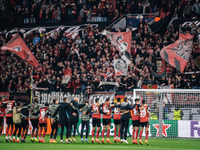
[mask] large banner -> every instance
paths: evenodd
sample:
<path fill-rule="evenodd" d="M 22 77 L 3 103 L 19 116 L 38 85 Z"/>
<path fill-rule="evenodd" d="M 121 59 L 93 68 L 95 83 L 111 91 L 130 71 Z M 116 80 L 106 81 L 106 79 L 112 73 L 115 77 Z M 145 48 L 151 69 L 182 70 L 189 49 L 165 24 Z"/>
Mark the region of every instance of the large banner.
<path fill-rule="evenodd" d="M 125 96 L 126 97 L 127 97 L 129 102 L 132 104 L 136 103 L 135 102 L 133 98 L 133 92 L 126 92 L 125 95 L 115 95 L 115 92 L 97 92 L 95 93 L 91 95 L 90 95 L 89 99 L 89 103 L 92 104 L 96 103 L 95 102 L 95 99 L 98 98 L 100 99 L 100 104 L 104 103 L 106 98 L 109 97 L 111 99 L 111 103 L 116 102 L 116 100 L 119 96 L 120 97 L 122 102 Z"/>
<path fill-rule="evenodd" d="M 188 61 L 190 57 L 191 51 L 192 53 L 193 39 L 192 41 L 193 36 L 189 34 L 181 34 L 180 33 L 179 38 L 176 42 L 165 47 L 161 50 L 160 54 L 162 58 L 172 66 L 179 70 L 183 73 L 183 72 Z"/>
<path fill-rule="evenodd" d="M 114 63 L 115 75 L 118 76 L 127 76 L 128 66 L 125 60 L 121 59 L 114 59 Z"/>
<path fill-rule="evenodd" d="M 173 94 L 173 98 L 172 96 L 173 102 L 174 104 L 185 105 L 192 105 L 196 106 L 200 101 L 200 93 L 183 93 L 181 94 Z"/>
<path fill-rule="evenodd" d="M 20 28 L 20 32 L 22 32 L 24 37 L 32 32 L 35 32 L 37 29 L 39 32 L 40 33 L 44 32 L 47 37 L 47 38 L 54 37 L 54 35 L 58 33 L 58 30 L 61 34 L 62 33 L 69 38 L 70 37 L 74 38 L 80 33 L 78 32 L 82 30 L 82 29 L 87 27 L 87 25 L 83 24 L 85 25 L 69 26 L 62 25 L 58 26 L 42 26 L 27 28 Z M 18 29 L 13 29 L 6 32 L 6 36 L 10 33 L 14 34 L 17 33 Z M 90 28 L 91 27 L 95 28 L 98 27 L 98 24 L 90 24 Z"/>
<path fill-rule="evenodd" d="M 84 97 L 79 94 L 74 94 L 61 92 L 57 92 L 41 91 L 35 91 L 35 96 L 38 97 L 40 105 L 41 104 L 49 103 L 49 104 L 53 103 L 53 99 L 58 99 L 59 102 L 63 102 L 63 98 L 66 97 L 67 97 L 69 101 L 73 100 L 76 96 L 77 97 L 81 100 L 79 101 L 82 101 Z"/>
<path fill-rule="evenodd" d="M 89 100 L 89 104 L 94 104 L 95 103 L 95 99 L 98 98 L 99 98 L 100 102 L 99 100 L 100 104 L 104 103 L 107 97 L 109 97 L 112 104 L 113 101 L 114 103 L 115 97 L 115 93 L 113 92 L 98 92 L 96 93 L 95 93 L 91 95 L 90 94 Z"/>

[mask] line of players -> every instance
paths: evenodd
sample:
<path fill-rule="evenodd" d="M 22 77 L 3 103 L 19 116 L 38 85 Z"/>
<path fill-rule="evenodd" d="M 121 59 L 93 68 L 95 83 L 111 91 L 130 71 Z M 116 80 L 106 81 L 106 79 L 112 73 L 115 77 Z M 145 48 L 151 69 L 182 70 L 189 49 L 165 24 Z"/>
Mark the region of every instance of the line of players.
<path fill-rule="evenodd" d="M 82 127 L 81 132 L 81 141 L 84 142 L 83 137 L 83 130 L 86 125 L 86 136 L 85 141 L 89 142 L 87 139 L 89 131 L 89 122 L 90 116 L 92 119 L 92 143 L 96 142 L 100 144 L 101 143 L 105 143 L 104 139 L 104 135 L 107 127 L 107 137 L 106 142 L 110 144 L 112 143 L 109 139 L 110 133 L 111 117 L 112 111 L 114 114 L 113 118 L 115 127 L 114 132 L 114 142 L 124 143 L 128 143 L 127 138 L 127 134 L 129 123 L 129 119 L 132 118 L 133 131 L 132 136 L 133 140 L 132 141 L 133 144 L 138 144 L 137 138 L 139 133 L 139 143 L 143 145 L 142 138 L 142 134 L 145 126 L 146 136 L 145 142 L 148 146 L 148 130 L 150 113 L 148 109 L 148 105 L 146 104 L 145 100 L 142 100 L 142 104 L 140 106 L 140 99 L 135 99 L 135 105 L 130 105 L 127 98 L 125 97 L 123 102 L 121 102 L 121 98 L 117 98 L 117 102 L 113 104 L 110 104 L 110 98 L 106 98 L 105 102 L 100 105 L 98 97 L 95 99 L 95 103 L 89 107 L 88 101 L 86 99 L 84 104 L 79 104 L 79 100 L 76 96 L 76 98 L 68 103 L 68 99 L 64 98 L 62 103 L 58 104 L 58 100 L 54 99 L 52 105 L 46 104 L 42 106 L 38 103 L 38 99 L 34 97 L 33 104 L 28 104 L 19 102 L 15 103 L 12 99 L 6 102 L 2 100 L 0 102 L 0 135 L 2 131 L 4 116 L 6 117 L 6 141 L 9 142 L 26 142 L 26 136 L 28 132 L 28 121 L 29 115 L 32 126 L 31 141 L 45 143 L 44 138 L 46 134 L 47 130 L 47 119 L 49 115 L 51 118 L 51 127 L 52 129 L 50 137 L 50 143 L 57 143 L 56 140 L 59 125 L 61 127 L 61 131 L 60 135 L 61 139 L 61 143 L 63 143 L 63 138 L 64 128 L 66 128 L 66 143 L 76 142 L 75 138 L 76 134 L 76 130 L 80 112 L 81 112 Z M 101 117 L 102 115 L 103 128 L 101 134 L 102 138 L 100 143 L 99 139 L 99 135 L 101 123 Z M 16 131 L 12 132 L 13 126 L 15 123 L 15 130 Z M 96 138 L 94 141 L 95 131 L 97 126 L 96 134 Z M 73 138 L 71 138 L 72 127 L 73 129 Z M 18 131 L 17 139 L 14 138 L 17 132 Z M 39 141 L 37 138 L 39 130 Z M 12 133 L 14 134 L 12 139 L 11 137 Z M 139 127 L 141 127 L 140 132 L 139 131 Z M 21 141 L 19 139 L 21 134 Z M 114 108 L 114 111 L 111 109 Z"/>

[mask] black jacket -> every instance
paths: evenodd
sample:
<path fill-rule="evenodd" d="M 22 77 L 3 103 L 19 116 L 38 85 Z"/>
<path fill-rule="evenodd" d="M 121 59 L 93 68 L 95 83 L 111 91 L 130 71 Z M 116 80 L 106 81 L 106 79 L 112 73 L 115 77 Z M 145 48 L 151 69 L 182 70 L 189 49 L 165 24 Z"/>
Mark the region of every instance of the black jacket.
<path fill-rule="evenodd" d="M 69 121 L 72 122 L 77 123 L 79 120 L 79 109 L 85 106 L 85 104 L 77 104 L 79 103 L 74 100 L 73 100 L 69 103 L 73 105 L 69 105 L 69 109 L 68 107 L 67 112 L 69 116 Z M 71 114 L 76 113 L 76 116 L 75 116 Z"/>
<path fill-rule="evenodd" d="M 129 110 L 132 110 L 135 106 L 136 105 L 131 106 L 131 105 L 125 102 L 123 102 L 120 104 L 116 106 L 120 108 L 120 110 L 127 110 L 125 111 Z M 131 117 L 130 111 L 129 113 L 124 113 L 126 114 L 121 115 L 121 118 L 127 117 Z"/>
<path fill-rule="evenodd" d="M 66 125 L 68 123 L 69 117 L 67 114 L 67 110 L 69 109 L 70 104 L 68 103 L 62 102 L 64 103 L 60 103 L 60 104 L 54 113 L 52 117 L 54 118 L 57 114 L 59 111 L 59 123 L 62 125 Z"/>

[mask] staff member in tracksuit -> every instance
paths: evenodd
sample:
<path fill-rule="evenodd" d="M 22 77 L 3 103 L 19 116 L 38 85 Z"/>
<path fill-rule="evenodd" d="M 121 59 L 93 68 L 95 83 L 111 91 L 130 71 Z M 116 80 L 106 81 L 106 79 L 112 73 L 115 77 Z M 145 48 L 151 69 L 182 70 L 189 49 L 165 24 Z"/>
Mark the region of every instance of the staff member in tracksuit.
<path fill-rule="evenodd" d="M 61 103 L 60 104 L 57 108 L 52 117 L 52 118 L 56 118 L 55 117 L 59 112 L 59 123 L 61 126 L 61 134 L 60 132 L 61 143 L 63 143 L 63 136 L 64 128 L 65 126 L 67 130 L 66 133 L 66 143 L 69 143 L 68 139 L 69 123 L 69 117 L 67 113 L 66 114 L 68 107 L 69 109 L 69 105 L 68 100 L 67 98 L 63 98 L 63 102 Z"/>
<path fill-rule="evenodd" d="M 30 113 L 30 119 L 33 129 L 32 128 L 31 138 L 31 142 L 39 142 L 39 140 L 37 139 L 39 128 L 39 114 L 35 115 L 32 115 L 35 113 L 39 111 L 41 107 L 39 103 L 38 104 L 38 100 L 36 96 L 33 100 L 34 100 L 34 104 L 31 104 L 32 110 Z M 35 134 L 35 139 L 34 136 L 34 132 Z"/>
<path fill-rule="evenodd" d="M 59 115 L 57 114 L 54 119 L 51 119 L 51 129 L 52 129 L 50 137 L 50 143 L 57 143 L 56 140 L 58 129 L 58 123 Z M 49 110 L 51 118 L 52 118 L 52 117 L 58 106 L 58 101 L 59 100 L 55 99 L 54 98 L 53 103 L 54 104 L 50 105 Z M 54 138 L 53 139 L 53 134 L 54 134 Z M 54 133 L 55 132 L 55 135 Z"/>
<path fill-rule="evenodd" d="M 17 142 L 20 143 L 20 140 L 19 140 L 21 133 L 21 115 L 22 103 L 18 102 L 17 101 L 17 105 L 13 108 L 13 122 L 15 125 L 15 129 L 13 135 L 13 140 L 12 138 L 13 142 Z M 17 141 L 15 140 L 15 136 L 17 132 L 18 131 Z"/>
<path fill-rule="evenodd" d="M 86 106 L 84 106 L 81 110 L 80 108 L 80 112 L 82 112 L 81 120 L 82 124 L 81 129 L 81 141 L 84 142 L 83 137 L 83 131 L 86 125 L 86 135 L 85 140 L 88 144 L 88 140 L 87 137 L 88 139 L 89 129 L 89 121 L 90 115 L 85 113 L 87 113 L 87 112 L 90 108 L 89 104 L 88 106 L 88 101 L 89 100 L 85 100 L 85 104 L 87 104 Z"/>
<path fill-rule="evenodd" d="M 79 102 L 79 98 L 75 97 L 74 100 L 73 99 L 70 103 L 69 109 L 67 109 L 67 113 L 69 114 L 69 133 L 68 131 L 69 137 L 69 141 L 72 142 L 76 143 L 75 136 L 76 134 L 77 124 L 79 120 L 79 109 L 80 109 L 86 105 L 87 104 L 78 104 Z M 71 139 L 71 135 L 72 127 L 73 125 L 73 139 Z"/>
<path fill-rule="evenodd" d="M 29 121 L 28 122 L 29 115 L 29 111 L 32 111 L 31 105 L 27 103 L 26 102 L 22 108 L 21 112 L 22 120 L 21 124 L 23 129 L 21 137 L 21 142 L 27 143 L 26 142 L 26 140 L 25 140 L 28 133 Z"/>
<path fill-rule="evenodd" d="M 129 119 L 131 115 L 130 114 L 130 110 L 133 109 L 133 106 L 129 105 L 127 97 L 124 98 L 124 102 L 123 102 L 117 106 L 120 107 L 120 112 L 122 112 L 121 115 L 121 126 L 120 133 L 121 137 L 119 138 L 121 138 L 121 142 L 129 144 L 128 143 L 127 138 L 127 134 L 129 123 Z"/>

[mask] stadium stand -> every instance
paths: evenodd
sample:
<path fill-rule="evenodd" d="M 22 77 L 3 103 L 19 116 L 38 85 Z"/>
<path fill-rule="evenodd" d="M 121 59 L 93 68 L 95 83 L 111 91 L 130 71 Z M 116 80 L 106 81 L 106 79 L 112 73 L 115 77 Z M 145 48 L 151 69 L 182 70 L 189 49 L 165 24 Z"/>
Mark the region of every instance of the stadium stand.
<path fill-rule="evenodd" d="M 150 70 L 154 59 L 161 59 L 160 51 L 163 47 L 177 41 L 179 31 L 176 31 L 172 24 L 168 29 L 167 33 L 163 36 L 153 33 L 146 22 L 140 22 L 138 33 L 132 38 L 131 53 L 131 64 L 128 69 L 128 76 L 115 77 L 113 65 L 113 59 L 120 57 L 120 54 L 105 36 L 101 35 L 99 29 L 95 28 L 88 24 L 86 28 L 82 29 L 79 34 L 75 39 L 65 36 L 59 31 L 55 31 L 54 36 L 47 39 L 47 35 L 43 34 L 38 31 L 32 32 L 24 37 L 23 34 L 18 31 L 40 64 L 42 64 L 43 71 L 41 73 L 34 70 L 33 74 L 34 82 L 34 88 L 46 88 L 51 91 L 55 91 L 72 92 L 77 94 L 84 93 L 89 86 L 93 91 L 110 91 L 110 89 L 99 89 L 98 86 L 101 81 L 119 82 L 120 86 L 119 90 L 131 91 L 135 88 L 141 88 L 142 83 L 147 82 L 157 84 L 161 86 L 168 85 L 172 85 L 176 88 L 200 88 L 199 74 L 182 74 L 174 68 L 168 65 L 166 68 L 167 74 L 165 78 L 152 77 Z M 59 23 L 67 22 L 82 23 L 90 22 L 91 19 L 94 22 L 107 22 L 115 20 L 124 14 L 135 13 L 147 13 L 160 11 L 161 16 L 167 14 L 170 10 L 172 0 L 159 1 L 149 0 L 149 2 L 139 1 L 121 1 L 103 0 L 99 1 L 95 0 L 70 0 L 54 0 L 50 1 L 30 0 L 3 0 L 0 9 L 0 20 L 10 24 L 14 23 L 16 24 Z M 30 78 L 31 67 L 25 62 L 18 57 L 14 57 L 13 53 L 6 51 L 0 51 L 1 55 L 0 66 L 0 77 L 1 91 L 17 92 L 30 91 Z M 189 72 L 199 70 L 195 65 L 196 56 L 199 56 L 200 50 L 199 42 L 198 38 L 200 29 L 199 26 L 192 25 L 180 29 L 183 31 L 188 32 L 194 35 L 193 46 L 193 50 L 189 61 L 185 68 L 185 72 Z M 181 0 L 177 9 L 178 18 L 188 18 L 199 17 L 199 3 L 193 0 L 187 1 Z M 6 34 L 1 30 L 0 39 L 0 46 L 5 45 L 11 38 L 13 34 Z M 72 69 L 72 74 L 70 80 L 67 84 L 62 83 L 65 69 Z M 34 45 L 31 41 L 40 36 L 40 41 Z M 106 75 L 109 70 L 110 78 Z"/>

